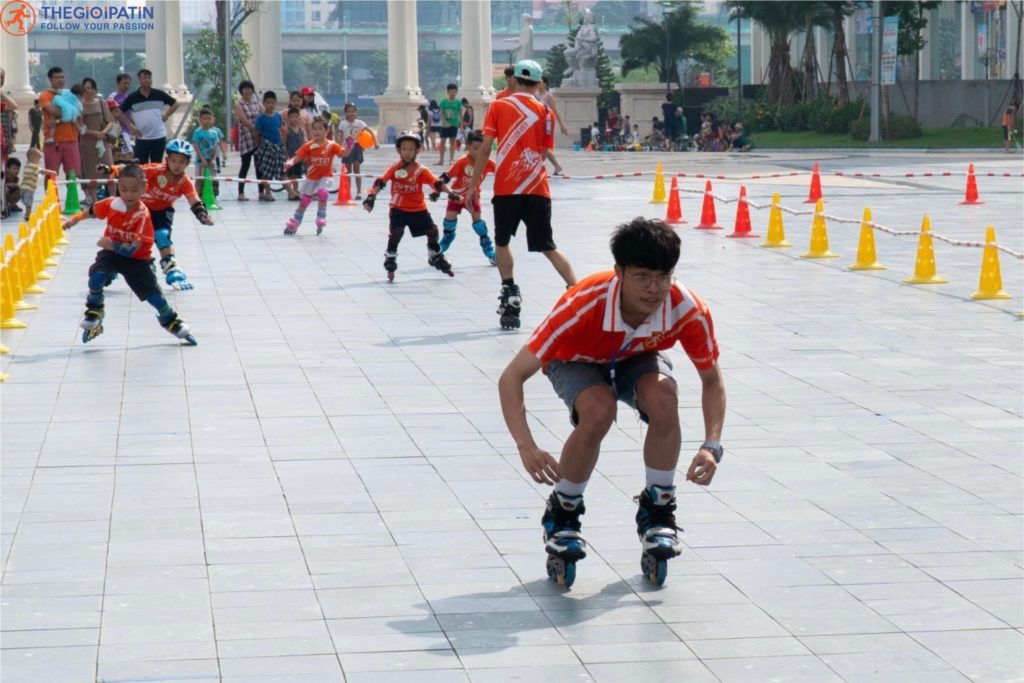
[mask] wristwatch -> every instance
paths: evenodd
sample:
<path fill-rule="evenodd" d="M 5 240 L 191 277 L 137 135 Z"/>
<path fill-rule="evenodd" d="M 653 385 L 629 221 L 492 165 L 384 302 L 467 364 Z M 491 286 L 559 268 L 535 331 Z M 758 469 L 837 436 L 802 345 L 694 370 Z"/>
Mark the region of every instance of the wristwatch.
<path fill-rule="evenodd" d="M 712 453 L 716 462 L 716 464 L 721 462 L 724 453 L 724 449 L 720 441 L 708 439 L 703 442 L 699 450 L 706 450 Z"/>

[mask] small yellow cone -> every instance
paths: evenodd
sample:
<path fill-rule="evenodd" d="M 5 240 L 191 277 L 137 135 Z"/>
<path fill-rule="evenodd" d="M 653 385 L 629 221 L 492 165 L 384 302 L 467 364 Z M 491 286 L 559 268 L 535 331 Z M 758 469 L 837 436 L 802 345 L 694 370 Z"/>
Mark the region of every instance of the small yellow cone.
<path fill-rule="evenodd" d="M 765 241 L 760 244 L 761 247 L 770 248 L 787 248 L 792 246 L 785 238 L 783 219 L 780 203 L 780 198 L 778 193 L 773 193 L 767 232 Z"/>
<path fill-rule="evenodd" d="M 941 284 L 948 283 L 948 280 L 936 276 L 936 267 L 930 219 L 926 213 L 923 219 L 916 260 L 914 276 L 903 280 L 906 284 Z"/>
<path fill-rule="evenodd" d="M 996 241 L 994 226 L 987 226 L 986 231 L 986 245 L 983 250 L 983 255 L 981 272 L 978 291 L 972 295 L 972 299 L 978 300 L 1001 299 L 1010 299 L 1011 295 L 1002 289 L 1002 283 L 998 252 L 994 245 Z"/>
<path fill-rule="evenodd" d="M 654 184 L 653 195 L 650 203 L 657 204 L 667 203 L 667 194 L 665 186 L 662 163 L 658 162 L 656 165 L 655 179 Z"/>
<path fill-rule="evenodd" d="M 809 251 L 801 254 L 801 258 L 810 259 L 831 258 L 835 258 L 839 255 L 829 251 L 829 247 L 826 223 L 822 214 L 823 210 L 823 203 L 821 199 L 818 199 L 815 206 L 815 212 L 812 225 L 810 241 Z"/>
<path fill-rule="evenodd" d="M 876 261 L 876 253 L 874 237 L 874 229 L 867 224 L 873 219 L 869 208 L 865 208 L 863 212 L 858 250 L 855 262 L 847 268 L 854 271 L 865 270 L 883 270 L 886 268 Z"/>

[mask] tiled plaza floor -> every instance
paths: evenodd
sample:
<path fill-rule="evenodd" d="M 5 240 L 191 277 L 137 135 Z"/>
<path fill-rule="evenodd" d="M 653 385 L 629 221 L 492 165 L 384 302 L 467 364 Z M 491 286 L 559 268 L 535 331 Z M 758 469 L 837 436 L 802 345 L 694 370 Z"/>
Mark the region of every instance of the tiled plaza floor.
<path fill-rule="evenodd" d="M 1024 677 L 1022 521 L 1022 264 L 1004 255 L 1001 268 L 1013 301 L 975 302 L 981 251 L 936 243 L 938 270 L 951 284 L 927 288 L 900 284 L 912 271 L 917 239 L 877 236 L 878 254 L 888 271 L 847 272 L 856 250 L 857 226 L 829 224 L 833 261 L 799 260 L 808 242 L 810 217 L 786 217 L 787 252 L 693 230 L 700 201 L 684 195 L 683 255 L 677 275 L 712 306 L 729 398 L 723 466 L 707 490 L 680 483 L 680 515 L 686 547 L 660 590 L 641 579 L 632 498 L 643 486 L 642 424 L 622 407 L 588 491 L 584 531 L 592 549 L 569 593 L 546 581 L 539 520 L 546 491 L 525 476 L 499 413 L 497 375 L 563 289 L 546 260 L 514 244 L 525 301 L 523 330 L 503 333 L 496 325 L 497 273 L 482 258 L 465 217 L 451 255 L 457 275 L 451 280 L 426 265 L 424 240 L 404 239 L 396 284 L 383 282 L 386 212 L 332 207 L 324 236 L 313 235 L 312 212 L 294 239 L 280 234 L 292 202 L 238 204 L 228 192 L 213 227 L 200 227 L 182 206 L 173 236 L 195 291 L 169 294 L 200 342 L 182 348 L 119 281 L 108 291 L 106 334 L 84 347 L 77 327 L 99 222 L 79 225 L 25 332 L 4 333 L 2 421 L 2 680 L 7 683 L 223 681 L 233 683 L 662 682 L 1013 682 Z M 840 181 L 825 177 L 828 212 L 856 218 L 867 205 L 881 223 L 914 231 L 927 211 L 937 234 L 978 240 L 989 223 L 1014 250 L 1024 247 L 1022 180 L 981 178 L 982 206 L 960 206 L 964 177 Z M 817 159 L 825 171 L 963 171 L 971 160 L 982 170 L 1021 172 L 1020 158 L 1000 154 L 754 155 L 568 155 L 566 169 L 578 175 L 651 168 L 658 157 L 670 171 L 734 174 L 805 170 Z M 637 215 L 664 215 L 647 179 L 554 181 L 556 237 L 580 275 L 610 266 L 607 237 L 617 223 Z M 541 446 L 557 452 L 570 427 L 566 412 L 543 377 L 526 385 L 531 424 Z M 683 468 L 702 437 L 698 378 L 681 352 L 673 352 L 684 427 Z M 804 208 L 807 177 L 746 183 L 752 200 L 763 202 L 778 190 L 785 205 Z M 731 227 L 735 205 L 719 205 L 719 221 Z M 721 181 L 715 190 L 733 197 L 739 183 Z M 370 158 L 371 172 L 392 158 L 381 152 Z M 763 233 L 768 212 L 757 210 L 754 227 Z"/>

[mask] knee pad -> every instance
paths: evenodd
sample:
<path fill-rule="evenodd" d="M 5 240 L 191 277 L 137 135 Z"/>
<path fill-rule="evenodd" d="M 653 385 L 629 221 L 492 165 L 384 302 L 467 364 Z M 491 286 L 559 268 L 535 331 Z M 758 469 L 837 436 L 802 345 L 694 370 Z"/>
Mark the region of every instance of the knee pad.
<path fill-rule="evenodd" d="M 154 231 L 155 243 L 158 249 L 164 249 L 172 246 L 171 231 L 169 228 L 159 228 Z"/>
<path fill-rule="evenodd" d="M 302 212 L 307 208 L 312 201 L 313 198 L 312 195 L 303 194 L 299 202 L 299 208 Z"/>
<path fill-rule="evenodd" d="M 452 232 L 456 230 L 457 223 L 457 219 L 449 219 L 445 218 L 443 221 L 443 228 L 445 232 Z"/>
<path fill-rule="evenodd" d="M 322 203 L 327 201 L 329 194 L 327 188 L 320 188 L 317 192 L 317 197 L 318 201 Z"/>
<path fill-rule="evenodd" d="M 89 275 L 88 286 L 91 294 L 95 292 L 101 293 L 107 282 L 109 275 L 108 273 L 98 271 Z"/>
<path fill-rule="evenodd" d="M 477 235 L 482 237 L 487 236 L 487 226 L 485 221 L 481 219 L 472 223 L 472 227 L 474 231 Z"/>

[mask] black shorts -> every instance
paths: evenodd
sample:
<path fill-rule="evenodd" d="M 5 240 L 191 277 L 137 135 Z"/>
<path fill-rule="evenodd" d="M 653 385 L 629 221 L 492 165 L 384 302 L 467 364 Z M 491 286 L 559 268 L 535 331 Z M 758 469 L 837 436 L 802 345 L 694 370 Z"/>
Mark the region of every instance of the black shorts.
<path fill-rule="evenodd" d="M 454 139 L 457 137 L 458 127 L 456 126 L 447 126 L 441 128 L 440 133 L 440 137 L 443 139 Z"/>
<path fill-rule="evenodd" d="M 405 227 L 409 228 L 410 234 L 414 237 L 420 237 L 425 235 L 432 230 L 437 230 L 437 227 L 428 211 L 424 211 L 410 212 L 394 208 L 389 211 L 389 227 L 392 233 L 397 232 L 401 233 Z"/>
<path fill-rule="evenodd" d="M 164 229 L 171 230 L 173 226 L 173 222 L 175 211 L 173 207 L 168 207 L 167 209 L 161 210 L 151 210 L 150 212 L 154 230 Z"/>
<path fill-rule="evenodd" d="M 516 235 L 520 220 L 526 225 L 526 234 L 528 250 L 532 252 L 544 252 L 556 249 L 551 224 L 551 199 L 540 195 L 503 195 L 493 197 L 495 240 L 496 246 L 507 247 L 512 236 Z"/>
<path fill-rule="evenodd" d="M 97 272 L 106 274 L 117 273 L 123 276 L 128 285 L 138 298 L 142 301 L 153 295 L 163 295 L 152 267 L 152 260 L 137 259 L 120 255 L 108 250 L 102 250 L 97 253 L 96 259 L 88 271 L 90 276 Z"/>
<path fill-rule="evenodd" d="M 351 167 L 353 164 L 358 163 L 360 164 L 364 162 L 363 148 L 356 142 L 348 152 L 348 154 L 342 157 L 342 161 L 347 167 Z"/>

